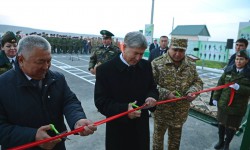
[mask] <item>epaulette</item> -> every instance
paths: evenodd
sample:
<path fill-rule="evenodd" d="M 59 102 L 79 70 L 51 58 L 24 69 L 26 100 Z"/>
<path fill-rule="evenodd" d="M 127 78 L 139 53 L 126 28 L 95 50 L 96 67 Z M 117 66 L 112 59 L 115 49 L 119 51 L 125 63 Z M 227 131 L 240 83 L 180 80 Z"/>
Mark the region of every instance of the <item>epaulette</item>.
<path fill-rule="evenodd" d="M 163 55 L 160 56 L 154 59 L 154 61 L 157 61 L 163 59 Z"/>

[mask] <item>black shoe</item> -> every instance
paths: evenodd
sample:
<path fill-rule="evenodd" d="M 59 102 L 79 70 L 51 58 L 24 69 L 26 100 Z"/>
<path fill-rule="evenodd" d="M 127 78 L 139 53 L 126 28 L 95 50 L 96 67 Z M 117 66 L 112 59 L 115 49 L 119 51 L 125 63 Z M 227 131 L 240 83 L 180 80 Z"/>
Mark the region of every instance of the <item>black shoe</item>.
<path fill-rule="evenodd" d="M 218 140 L 220 141 L 213 147 L 217 150 L 222 149 L 224 147 L 224 143 L 226 143 L 222 140 Z"/>
<path fill-rule="evenodd" d="M 223 150 L 229 150 L 229 144 L 225 144 Z"/>

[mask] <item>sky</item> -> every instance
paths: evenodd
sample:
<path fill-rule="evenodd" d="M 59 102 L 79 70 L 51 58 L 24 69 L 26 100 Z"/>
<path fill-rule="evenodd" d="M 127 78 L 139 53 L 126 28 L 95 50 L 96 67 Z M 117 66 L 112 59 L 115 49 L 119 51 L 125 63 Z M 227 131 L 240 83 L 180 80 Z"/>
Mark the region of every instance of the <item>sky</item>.
<path fill-rule="evenodd" d="M 129 31 L 137 31 L 145 29 L 145 24 L 150 24 L 151 16 L 152 0 L 44 0 L 40 1 L 36 0 L 17 0 L 5 1 L 1 0 L 0 17 L 0 24 L 4 24 L 42 29 L 64 32 L 100 35 L 99 31 L 105 29 L 112 32 L 117 37 L 124 37 Z M 158 38 L 162 35 L 170 36 L 172 29 L 179 25 L 206 25 L 211 36 L 209 41 L 225 41 L 228 39 L 237 39 L 237 37 L 239 26 L 239 22 L 250 22 L 250 0 L 167 0 L 154 0 L 154 15 L 153 19 L 154 29 L 154 38 Z"/>

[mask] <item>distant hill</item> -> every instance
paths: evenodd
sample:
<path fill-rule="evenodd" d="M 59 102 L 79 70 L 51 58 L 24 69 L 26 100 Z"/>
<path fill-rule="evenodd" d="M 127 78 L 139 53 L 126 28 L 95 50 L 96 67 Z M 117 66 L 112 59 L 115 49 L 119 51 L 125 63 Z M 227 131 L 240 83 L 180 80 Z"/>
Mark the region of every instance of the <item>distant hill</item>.
<path fill-rule="evenodd" d="M 33 28 L 25 27 L 16 26 L 8 25 L 4 25 L 0 24 L 0 34 L 2 37 L 2 33 L 3 34 L 7 31 L 11 31 L 15 33 L 18 31 L 22 31 L 23 34 L 28 34 L 34 32 L 40 33 L 45 32 L 47 34 L 54 34 L 65 35 L 76 36 L 91 37 L 98 37 L 98 35 L 82 34 L 74 33 L 58 32 L 50 30 L 37 29 Z"/>

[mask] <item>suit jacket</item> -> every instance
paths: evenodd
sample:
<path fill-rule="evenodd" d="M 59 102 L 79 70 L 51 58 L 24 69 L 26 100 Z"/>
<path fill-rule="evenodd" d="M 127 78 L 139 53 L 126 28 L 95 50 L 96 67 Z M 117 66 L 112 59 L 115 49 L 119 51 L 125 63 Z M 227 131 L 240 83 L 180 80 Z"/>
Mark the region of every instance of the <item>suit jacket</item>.
<path fill-rule="evenodd" d="M 156 84 L 154 82 L 151 65 L 148 61 L 143 59 L 139 61 L 137 65 L 128 67 L 127 65 L 122 62 L 119 55 L 112 60 L 101 65 L 97 68 L 95 88 L 94 98 L 96 106 L 101 113 L 107 117 L 108 117 L 124 112 L 128 110 L 128 104 L 131 102 L 137 101 L 137 105 L 143 105 L 147 97 L 153 97 L 158 100 L 158 92 L 156 88 Z M 134 119 L 129 119 L 127 115 L 125 116 L 107 123 L 106 126 L 106 150 L 149 150 L 149 115 L 147 109 L 143 109 L 141 112 L 141 117 Z"/>
<path fill-rule="evenodd" d="M 157 43 L 155 48 L 155 44 L 153 43 L 151 43 L 149 49 L 150 53 L 151 51 L 152 50 L 159 47 Z"/>
<path fill-rule="evenodd" d="M 148 61 L 152 62 L 152 60 L 162 55 L 160 51 L 160 47 L 153 49 L 150 53 L 148 60 Z M 168 47 L 166 47 L 166 49 L 164 53 L 166 53 L 168 49 Z"/>

